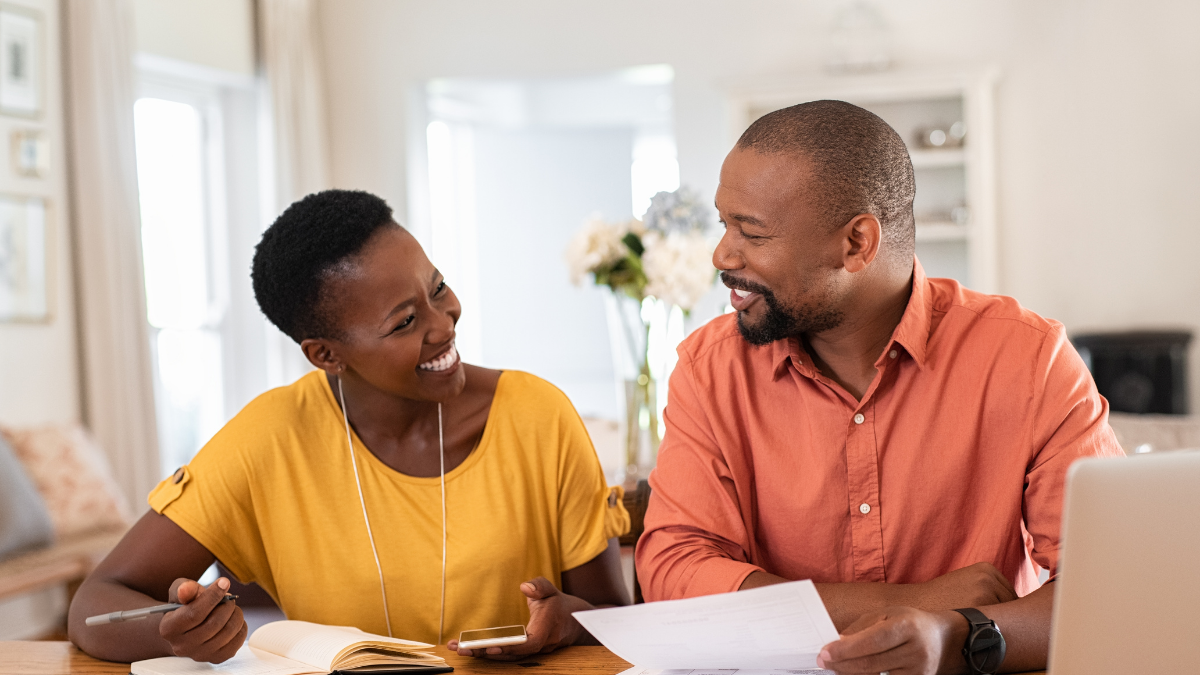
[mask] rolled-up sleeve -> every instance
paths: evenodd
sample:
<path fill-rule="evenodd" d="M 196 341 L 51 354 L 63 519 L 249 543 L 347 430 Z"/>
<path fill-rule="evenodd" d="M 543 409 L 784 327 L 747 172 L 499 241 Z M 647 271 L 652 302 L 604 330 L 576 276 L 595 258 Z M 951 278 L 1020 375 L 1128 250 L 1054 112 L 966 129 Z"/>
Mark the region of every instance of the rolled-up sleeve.
<path fill-rule="evenodd" d="M 1108 404 L 1099 393 L 1086 366 L 1063 332 L 1061 325 L 1056 325 L 1043 341 L 1034 375 L 1035 379 L 1031 401 L 1030 445 L 1035 451 L 1027 472 L 1023 503 L 1023 518 L 1033 542 L 1031 556 L 1038 565 L 1048 570 L 1052 579 L 1057 573 L 1065 482 L 1069 467 L 1076 460 L 1089 457 L 1118 457 L 1124 454 L 1108 422 Z"/>
<path fill-rule="evenodd" d="M 648 602 L 736 591 L 749 574 L 762 569 L 750 563 L 751 553 L 750 534 L 740 507 L 736 487 L 727 460 L 718 446 L 708 420 L 712 408 L 696 394 L 706 389 L 696 381 L 692 359 L 681 349 L 680 360 L 670 379 L 670 398 L 664 414 L 666 429 L 657 464 L 649 479 L 652 492 L 645 520 L 645 531 L 638 543 L 636 554 L 638 577 Z"/>

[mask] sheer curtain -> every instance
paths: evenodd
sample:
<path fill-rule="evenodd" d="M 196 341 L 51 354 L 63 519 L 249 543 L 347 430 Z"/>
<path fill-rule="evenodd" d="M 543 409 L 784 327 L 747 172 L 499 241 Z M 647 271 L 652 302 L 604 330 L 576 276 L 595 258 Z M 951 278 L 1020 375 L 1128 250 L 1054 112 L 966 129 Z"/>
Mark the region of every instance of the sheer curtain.
<path fill-rule="evenodd" d="M 268 223 L 291 203 L 310 193 L 331 188 L 328 158 L 324 80 L 319 56 L 320 44 L 315 0 L 257 0 L 259 51 L 266 82 L 264 106 L 272 132 L 267 135 L 270 147 L 266 149 L 267 164 L 273 168 L 265 178 L 265 208 Z M 275 331 L 268 342 L 269 378 L 273 386 L 289 383 L 312 368 L 291 339 Z"/>
<path fill-rule="evenodd" d="M 146 314 L 133 122 L 134 86 L 134 29 L 130 0 L 66 0 L 62 1 L 65 51 L 68 153 L 82 364 L 85 421 L 110 457 L 116 479 L 133 504 L 145 505 L 145 497 L 160 477 L 151 359 Z"/>

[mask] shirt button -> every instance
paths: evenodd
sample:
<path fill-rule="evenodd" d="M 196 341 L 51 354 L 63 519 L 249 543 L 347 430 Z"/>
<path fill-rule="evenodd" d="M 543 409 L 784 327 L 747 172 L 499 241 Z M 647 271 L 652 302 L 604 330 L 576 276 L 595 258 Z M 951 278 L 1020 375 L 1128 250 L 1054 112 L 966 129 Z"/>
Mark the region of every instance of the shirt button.
<path fill-rule="evenodd" d="M 893 359 L 897 358 L 898 354 L 898 352 L 894 349 L 889 351 L 889 355 L 888 353 L 889 358 Z"/>
<path fill-rule="evenodd" d="M 861 424 L 866 420 L 863 414 L 860 413 L 855 415 L 853 419 L 856 424 Z"/>
<path fill-rule="evenodd" d="M 864 503 L 859 506 L 859 512 L 865 515 L 869 513 L 871 509 L 871 505 Z"/>

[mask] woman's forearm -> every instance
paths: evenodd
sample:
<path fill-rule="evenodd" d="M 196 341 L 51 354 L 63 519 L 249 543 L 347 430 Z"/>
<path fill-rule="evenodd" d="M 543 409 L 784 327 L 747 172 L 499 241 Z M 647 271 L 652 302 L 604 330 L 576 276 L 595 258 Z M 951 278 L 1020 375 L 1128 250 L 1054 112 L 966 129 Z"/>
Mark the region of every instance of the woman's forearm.
<path fill-rule="evenodd" d="M 95 626 L 85 626 L 85 619 L 90 616 L 150 606 L 165 602 L 166 598 L 155 598 L 111 580 L 89 578 L 79 588 L 71 604 L 68 619 L 69 638 L 78 647 L 93 657 L 111 661 L 126 662 L 172 655 L 170 644 L 159 635 L 159 624 L 162 614 L 139 620 Z"/>

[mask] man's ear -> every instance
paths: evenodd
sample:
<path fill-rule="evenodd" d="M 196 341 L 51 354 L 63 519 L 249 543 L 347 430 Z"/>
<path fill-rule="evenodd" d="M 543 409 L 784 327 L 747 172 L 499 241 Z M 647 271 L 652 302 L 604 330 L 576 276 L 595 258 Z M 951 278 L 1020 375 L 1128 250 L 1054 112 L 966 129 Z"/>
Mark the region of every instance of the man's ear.
<path fill-rule="evenodd" d="M 338 356 L 331 343 L 323 338 L 309 338 L 301 341 L 300 347 L 306 357 L 312 365 L 332 375 L 337 375 L 345 370 L 345 365 Z"/>
<path fill-rule="evenodd" d="M 843 229 L 845 235 L 844 244 L 843 263 L 846 271 L 853 273 L 859 272 L 868 267 L 878 255 L 882 237 L 882 227 L 877 217 L 871 214 L 859 214 L 850 220 Z"/>

